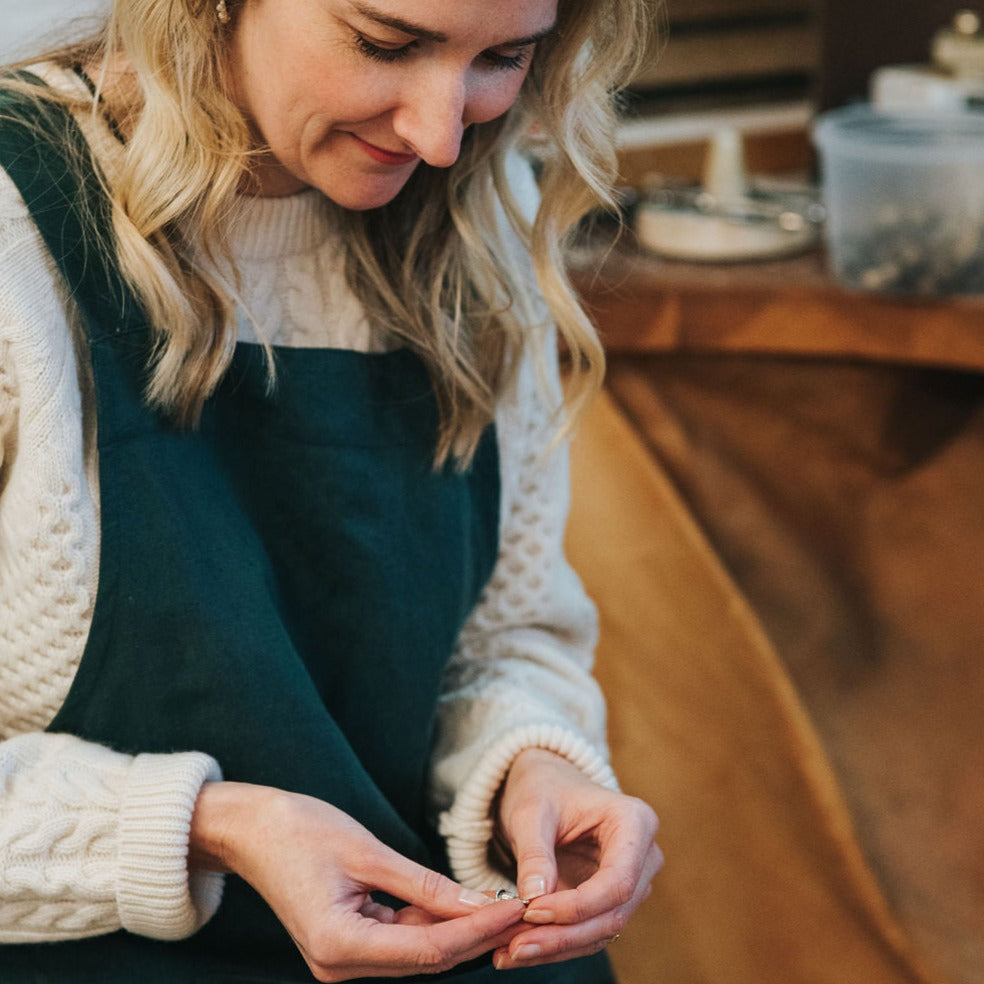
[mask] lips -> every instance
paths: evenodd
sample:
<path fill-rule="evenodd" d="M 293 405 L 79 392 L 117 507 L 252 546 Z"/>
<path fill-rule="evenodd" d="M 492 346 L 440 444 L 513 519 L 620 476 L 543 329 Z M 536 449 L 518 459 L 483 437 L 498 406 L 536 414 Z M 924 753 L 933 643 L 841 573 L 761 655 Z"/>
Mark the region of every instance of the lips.
<path fill-rule="evenodd" d="M 370 143 L 354 135 L 350 134 L 356 142 L 368 156 L 378 163 L 391 166 L 398 166 L 408 164 L 418 160 L 418 155 L 413 153 L 399 153 L 387 150 Z"/>

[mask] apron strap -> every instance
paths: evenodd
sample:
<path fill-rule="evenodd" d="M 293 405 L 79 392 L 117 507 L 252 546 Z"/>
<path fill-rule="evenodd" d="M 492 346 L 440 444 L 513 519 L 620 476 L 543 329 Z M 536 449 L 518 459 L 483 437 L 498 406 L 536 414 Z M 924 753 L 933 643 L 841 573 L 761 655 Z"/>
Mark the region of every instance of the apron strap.
<path fill-rule="evenodd" d="M 103 337 L 145 329 L 146 316 L 111 258 L 115 254 L 109 202 L 98 169 L 79 126 L 67 107 L 40 94 L 36 97 L 20 91 L 0 91 L 0 164 L 18 188 L 82 315 L 93 343 Z M 11 77 L 43 89 L 47 83 L 29 72 L 17 72 Z"/>

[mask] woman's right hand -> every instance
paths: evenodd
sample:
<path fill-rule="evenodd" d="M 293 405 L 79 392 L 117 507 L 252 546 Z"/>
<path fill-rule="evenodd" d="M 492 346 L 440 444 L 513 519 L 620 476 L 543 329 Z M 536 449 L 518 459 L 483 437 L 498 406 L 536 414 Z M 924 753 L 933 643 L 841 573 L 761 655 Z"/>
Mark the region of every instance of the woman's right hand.
<path fill-rule="evenodd" d="M 318 799 L 265 787 L 226 781 L 205 784 L 196 803 L 191 829 L 189 866 L 237 873 L 262 895 L 290 934 L 317 981 L 336 982 L 357 978 L 439 972 L 506 944 L 524 927 L 521 901 L 490 902 L 488 898 L 395 853 L 347 815 Z M 373 901 L 369 893 L 378 890 L 409 903 L 398 911 Z"/>

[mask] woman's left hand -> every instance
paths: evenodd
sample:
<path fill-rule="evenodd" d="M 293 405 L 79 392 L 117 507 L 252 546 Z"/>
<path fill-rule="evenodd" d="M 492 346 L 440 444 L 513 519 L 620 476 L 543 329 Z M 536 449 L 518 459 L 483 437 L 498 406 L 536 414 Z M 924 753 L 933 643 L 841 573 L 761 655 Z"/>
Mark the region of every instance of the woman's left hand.
<path fill-rule="evenodd" d="M 564 758 L 542 749 L 527 749 L 516 758 L 505 781 L 499 807 L 499 828 L 517 860 L 517 884 L 521 898 L 532 899 L 524 917 L 527 928 L 492 955 L 497 969 L 505 969 L 559 961 L 597 953 L 620 934 L 630 915 L 650 894 L 650 882 L 662 866 L 662 855 L 654 840 L 658 824 L 654 811 L 640 799 L 613 792 L 593 782 Z"/>

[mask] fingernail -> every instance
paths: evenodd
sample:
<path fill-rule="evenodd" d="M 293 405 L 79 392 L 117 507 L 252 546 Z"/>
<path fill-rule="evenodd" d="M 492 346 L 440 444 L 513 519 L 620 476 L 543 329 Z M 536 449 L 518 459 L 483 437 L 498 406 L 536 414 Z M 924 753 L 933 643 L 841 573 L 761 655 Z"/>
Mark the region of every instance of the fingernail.
<path fill-rule="evenodd" d="M 492 903 L 493 899 L 480 892 L 466 888 L 462 888 L 458 901 L 462 904 L 477 907 L 485 906 Z"/>
<path fill-rule="evenodd" d="M 518 947 L 512 954 L 513 959 L 519 961 L 527 961 L 537 958 L 541 955 L 542 951 L 540 946 L 535 944 L 526 944 Z"/>
<path fill-rule="evenodd" d="M 508 960 L 508 955 L 505 951 L 496 955 L 493 962 L 496 970 L 502 970 L 507 962 Z"/>
<path fill-rule="evenodd" d="M 535 875 L 524 878 L 521 887 L 520 896 L 524 899 L 529 900 L 546 894 L 546 881 L 544 877 Z"/>
<path fill-rule="evenodd" d="M 529 909 L 524 913 L 523 917 L 525 921 L 537 924 L 545 924 L 554 923 L 556 919 L 555 913 L 551 910 L 540 908 Z"/>

